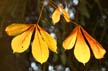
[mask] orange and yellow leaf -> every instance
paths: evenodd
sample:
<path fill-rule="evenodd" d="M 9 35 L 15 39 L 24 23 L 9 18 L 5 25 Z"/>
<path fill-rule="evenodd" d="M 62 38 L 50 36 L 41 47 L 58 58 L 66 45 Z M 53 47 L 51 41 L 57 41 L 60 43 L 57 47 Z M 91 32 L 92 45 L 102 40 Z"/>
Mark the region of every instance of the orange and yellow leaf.
<path fill-rule="evenodd" d="M 58 21 L 59 23 L 60 17 L 60 12 L 58 8 L 53 12 L 52 16 L 52 20 L 55 25 Z"/>
<path fill-rule="evenodd" d="M 12 24 L 6 27 L 5 31 L 6 31 L 9 36 L 14 36 L 19 34 L 23 32 L 32 26 L 34 25 L 32 24 L 19 24 L 13 23 L 15 24 Z"/>
<path fill-rule="evenodd" d="M 52 18 L 54 24 L 55 24 L 60 21 L 60 14 L 62 13 L 66 21 L 68 22 L 72 21 L 70 19 L 70 17 L 67 11 L 66 10 L 59 6 L 58 6 L 54 12 L 53 11 Z"/>
<path fill-rule="evenodd" d="M 77 38 L 74 50 L 74 54 L 77 60 L 82 63 L 84 64 L 88 62 L 90 58 L 90 50 L 88 46 L 85 41 L 80 29 L 80 28 L 79 26 L 78 35 L 77 33 Z"/>
<path fill-rule="evenodd" d="M 21 53 L 28 49 L 30 44 L 30 42 L 34 28 L 34 26 L 32 27 L 21 34 L 13 38 L 12 42 L 11 43 L 12 49 L 14 53 Z"/>
<path fill-rule="evenodd" d="M 72 49 L 75 44 L 77 35 L 78 29 L 78 25 L 67 38 L 63 41 L 63 45 L 64 49 Z"/>
<path fill-rule="evenodd" d="M 88 42 L 94 54 L 95 58 L 99 59 L 103 58 L 105 53 L 106 53 L 105 49 L 102 47 L 100 43 L 99 43 L 91 36 L 82 28 L 82 30 L 84 34 L 84 35 Z"/>
<path fill-rule="evenodd" d="M 47 44 L 50 50 L 54 52 L 57 52 L 57 44 L 55 39 L 53 38 L 45 31 L 40 27 L 38 25 L 38 27 L 40 30 L 41 36 L 42 36 L 44 40 Z"/>
<path fill-rule="evenodd" d="M 70 22 L 70 17 L 68 13 L 67 11 L 66 13 L 66 10 L 62 8 L 61 8 L 63 15 L 66 21 L 66 22 Z"/>
<path fill-rule="evenodd" d="M 43 39 L 38 29 L 36 29 L 35 35 L 32 45 L 32 52 L 33 56 L 36 60 L 42 64 L 47 61 L 49 56 L 49 52 L 48 47 L 46 43 Z M 37 28 L 37 27 L 36 26 L 36 28 Z"/>

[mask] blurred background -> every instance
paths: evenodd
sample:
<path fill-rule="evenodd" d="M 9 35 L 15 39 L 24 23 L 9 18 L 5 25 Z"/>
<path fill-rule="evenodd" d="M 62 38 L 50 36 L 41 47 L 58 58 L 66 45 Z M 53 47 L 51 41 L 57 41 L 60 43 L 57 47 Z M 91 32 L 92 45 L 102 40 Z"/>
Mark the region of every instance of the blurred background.
<path fill-rule="evenodd" d="M 52 0 L 44 0 L 46 1 L 40 0 L 0 0 L 0 71 L 85 71 L 108 71 L 108 51 L 105 55 L 103 59 L 99 60 L 95 59 L 91 51 L 91 58 L 89 62 L 84 66 L 83 64 L 78 62 L 75 58 L 73 54 L 73 49 L 65 52 L 62 46 L 62 42 L 71 32 L 75 26 L 74 24 L 67 24 L 62 15 L 59 24 L 53 25 L 53 23 L 51 19 L 52 12 L 56 9 L 48 2 Z M 32 23 L 36 23 L 40 12 L 43 1 L 44 3 L 44 8 L 42 16 L 39 24 L 42 27 L 56 39 L 58 44 L 58 54 L 56 54 L 50 51 L 50 56 L 47 62 L 42 65 L 35 61 L 32 56 L 30 50 L 20 54 L 13 54 L 12 52 L 11 45 L 11 41 L 13 37 L 8 36 L 4 30 L 5 30 L 6 26 L 7 26 L 13 23 L 27 23 L 25 24 Z M 72 20 L 79 24 L 83 26 L 87 32 L 91 35 L 98 41 L 99 41 L 106 50 L 107 52 L 108 48 L 108 5 L 108 0 L 53 0 L 56 4 L 57 5 L 61 5 L 69 14 Z"/>

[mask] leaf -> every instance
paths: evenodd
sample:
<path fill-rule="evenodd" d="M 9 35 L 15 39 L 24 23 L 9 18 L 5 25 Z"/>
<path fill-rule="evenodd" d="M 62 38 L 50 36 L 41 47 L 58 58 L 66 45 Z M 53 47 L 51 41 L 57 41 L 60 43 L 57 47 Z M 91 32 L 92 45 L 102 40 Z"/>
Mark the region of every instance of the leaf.
<path fill-rule="evenodd" d="M 53 11 L 52 18 L 53 22 L 55 25 L 58 21 L 59 23 L 60 17 L 60 13 L 62 13 L 66 21 L 68 22 L 72 21 L 70 19 L 69 13 L 68 15 L 68 11 L 67 13 L 66 10 L 59 6 L 58 6 L 54 12 Z"/>
<path fill-rule="evenodd" d="M 14 53 L 21 53 L 28 49 L 30 44 L 30 42 L 34 28 L 34 26 L 32 27 L 31 28 L 27 30 L 23 33 L 13 38 L 12 42 L 11 43 L 12 49 Z"/>
<path fill-rule="evenodd" d="M 75 56 L 78 61 L 84 64 L 88 62 L 90 58 L 90 51 L 88 45 L 86 43 L 80 30 L 80 26 L 79 28 L 77 38 L 76 44 L 74 50 L 74 54 Z"/>
<path fill-rule="evenodd" d="M 53 23 L 56 24 L 58 21 L 59 23 L 60 17 L 60 12 L 58 7 L 53 13 L 52 16 Z"/>
<path fill-rule="evenodd" d="M 75 44 L 76 39 L 77 35 L 77 34 L 79 27 L 77 26 L 67 38 L 63 41 L 63 45 L 64 49 L 72 49 Z"/>
<path fill-rule="evenodd" d="M 5 31 L 6 31 L 9 36 L 14 36 L 19 34 L 25 31 L 31 27 L 32 26 L 34 25 L 32 24 L 18 24 L 14 23 L 6 27 Z"/>
<path fill-rule="evenodd" d="M 84 34 L 84 35 L 88 42 L 93 52 L 96 59 L 100 59 L 104 57 L 104 55 L 106 52 L 104 48 L 103 48 L 99 42 L 98 42 L 91 36 L 82 28 L 81 28 Z"/>
<path fill-rule="evenodd" d="M 50 50 L 54 52 L 57 52 L 57 44 L 55 39 L 53 38 L 45 31 L 40 27 L 38 25 L 38 27 L 40 30 L 41 36 L 42 36 L 44 40 L 47 44 Z"/>
<path fill-rule="evenodd" d="M 70 22 L 70 17 L 68 13 L 67 11 L 66 13 L 66 10 L 62 8 L 61 9 L 64 17 L 67 22 Z"/>
<path fill-rule="evenodd" d="M 39 32 L 39 28 L 38 30 L 36 26 L 36 30 L 34 39 L 32 45 L 32 52 L 33 56 L 36 60 L 42 64 L 47 61 L 47 60 L 49 56 L 49 52 L 48 47 L 46 43 L 41 36 Z"/>

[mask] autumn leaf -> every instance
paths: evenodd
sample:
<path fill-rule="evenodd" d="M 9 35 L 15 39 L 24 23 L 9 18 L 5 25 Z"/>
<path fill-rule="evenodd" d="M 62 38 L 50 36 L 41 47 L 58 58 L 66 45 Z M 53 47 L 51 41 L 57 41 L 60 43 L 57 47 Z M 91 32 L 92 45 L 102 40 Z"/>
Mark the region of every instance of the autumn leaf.
<path fill-rule="evenodd" d="M 76 39 L 77 35 L 77 34 L 79 27 L 76 27 L 68 37 L 63 41 L 63 45 L 64 49 L 68 49 L 66 50 L 71 49 L 72 49 L 75 44 Z"/>
<path fill-rule="evenodd" d="M 52 20 L 55 25 L 58 21 L 59 23 L 60 17 L 60 12 L 58 7 L 53 13 L 52 16 Z"/>
<path fill-rule="evenodd" d="M 55 39 L 53 38 L 45 31 L 40 27 L 38 25 L 38 27 L 40 30 L 41 35 L 47 44 L 50 50 L 57 53 L 57 44 Z M 50 42 L 51 42 L 51 43 L 50 44 Z"/>
<path fill-rule="evenodd" d="M 5 31 L 6 31 L 9 36 L 14 36 L 19 34 L 25 31 L 31 27 L 32 26 L 34 25 L 32 24 L 18 24 L 14 23 L 6 27 Z"/>
<path fill-rule="evenodd" d="M 59 5 L 55 10 L 52 15 L 52 19 L 54 24 L 58 23 L 60 20 L 60 14 L 63 14 L 64 18 L 65 18 L 66 22 L 70 22 L 70 17 L 67 11 L 61 7 Z"/>
<path fill-rule="evenodd" d="M 32 27 L 21 34 L 13 38 L 12 43 L 11 42 L 12 49 L 14 53 L 21 53 L 28 49 L 30 44 L 31 37 L 34 29 L 34 26 L 32 26 Z"/>
<path fill-rule="evenodd" d="M 86 38 L 93 52 L 96 59 L 100 59 L 104 57 L 104 55 L 106 52 L 104 48 L 103 48 L 99 42 L 98 42 L 91 36 L 82 28 L 81 28 L 84 34 L 84 35 Z"/>
<path fill-rule="evenodd" d="M 32 52 L 33 56 L 36 60 L 42 64 L 47 61 L 49 56 L 49 52 L 48 47 L 51 51 L 56 52 L 57 52 L 57 44 L 55 39 L 53 38 L 46 32 L 38 25 L 36 25 L 36 30 L 34 39 L 32 45 Z M 49 43 L 50 42 L 52 43 Z"/>
<path fill-rule="evenodd" d="M 63 15 L 66 21 L 66 22 L 70 22 L 70 17 L 68 13 L 65 9 L 61 8 Z"/>
<path fill-rule="evenodd" d="M 49 56 L 49 53 L 48 46 L 44 40 L 43 39 L 37 27 L 36 26 L 36 31 L 34 39 L 32 45 L 32 52 L 33 56 L 36 60 L 42 64 L 42 63 L 46 62 Z"/>
<path fill-rule="evenodd" d="M 90 58 L 90 48 L 89 50 L 88 44 L 89 44 L 94 54 L 94 55 L 96 58 L 97 59 L 103 58 L 105 53 L 106 53 L 105 49 L 92 37 L 80 26 L 76 26 L 71 35 L 70 35 L 66 38 L 67 39 L 63 41 L 63 46 L 65 50 L 72 49 L 75 44 L 74 50 L 74 54 L 77 60 L 80 62 L 84 64 L 88 62 Z M 83 32 L 84 35 L 82 35 Z M 88 42 L 85 41 L 86 39 L 87 41 Z"/>
<path fill-rule="evenodd" d="M 13 24 L 8 26 L 7 26 L 5 30 L 6 30 L 7 34 L 10 36 L 15 36 L 14 38 L 13 38 L 11 43 L 12 49 L 14 53 L 21 53 L 27 50 L 28 49 L 31 42 L 32 35 L 34 31 L 35 28 L 35 33 L 32 44 L 32 54 L 35 59 L 42 64 L 48 60 L 49 54 L 49 49 L 52 51 L 57 53 L 57 43 L 55 39 L 53 38 L 37 24 L 38 25 L 32 24 L 26 24 L 28 25 L 24 24 Z M 16 36 L 14 35 L 18 35 Z M 50 42 L 52 43 L 49 43 Z"/>
<path fill-rule="evenodd" d="M 90 58 L 90 50 L 86 42 L 85 41 L 80 29 L 80 26 L 78 26 L 78 31 L 77 38 L 74 50 L 74 54 L 77 60 L 82 63 L 84 64 L 88 62 Z"/>

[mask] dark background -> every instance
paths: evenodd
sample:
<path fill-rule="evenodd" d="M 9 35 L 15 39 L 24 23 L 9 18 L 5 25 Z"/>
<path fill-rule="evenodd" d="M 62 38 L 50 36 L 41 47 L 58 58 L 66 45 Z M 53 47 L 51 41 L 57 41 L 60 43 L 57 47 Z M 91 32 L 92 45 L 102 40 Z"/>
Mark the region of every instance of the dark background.
<path fill-rule="evenodd" d="M 11 45 L 11 41 L 13 37 L 8 36 L 4 30 L 5 30 L 6 26 L 12 23 L 36 23 L 37 20 L 40 12 L 43 1 L 44 0 L 0 0 L 0 71 L 30 71 L 30 65 L 32 61 L 36 62 L 42 69 L 42 71 L 47 71 L 49 65 L 51 65 L 55 67 L 56 70 L 57 65 L 60 65 L 64 67 L 68 67 L 72 70 L 70 71 L 84 71 L 84 69 L 87 71 L 108 71 L 108 52 L 106 53 L 104 58 L 100 60 L 96 60 L 91 52 L 91 58 L 90 60 L 85 66 L 77 61 L 74 56 L 73 54 L 73 50 L 71 50 L 64 52 L 64 50 L 62 47 L 62 42 L 72 30 L 75 26 L 72 24 L 67 24 L 62 15 L 60 22 L 58 24 L 54 26 L 52 23 L 51 16 L 52 12 L 51 9 L 56 9 L 53 7 L 48 3 L 44 8 L 44 9 L 40 22 L 41 27 L 43 27 L 47 32 L 56 34 L 56 38 L 58 42 L 58 51 L 59 51 L 58 55 L 54 54 L 55 53 L 50 52 L 50 57 L 46 63 L 42 65 L 41 65 L 34 60 L 29 50 L 23 53 L 19 54 L 13 54 L 12 52 Z M 74 4 L 73 0 L 55 0 L 53 1 L 57 4 L 62 4 L 64 8 L 68 7 L 68 10 L 73 11 L 74 16 L 75 17 L 71 19 L 83 26 L 89 34 L 91 34 L 95 39 L 101 43 L 104 48 L 108 51 L 108 0 L 78 0 L 79 3 L 78 4 Z M 48 2 L 48 0 L 45 1 Z M 60 70 L 63 71 L 65 70 Z M 33 71 L 32 69 L 31 71 Z M 58 71 L 60 71 L 59 69 Z"/>

